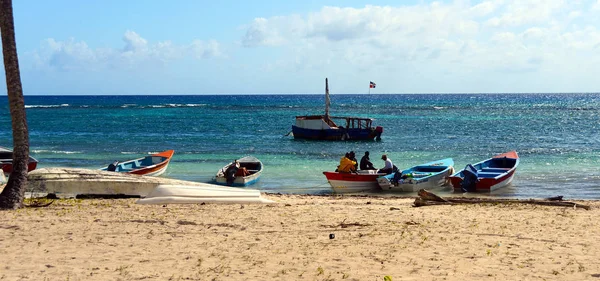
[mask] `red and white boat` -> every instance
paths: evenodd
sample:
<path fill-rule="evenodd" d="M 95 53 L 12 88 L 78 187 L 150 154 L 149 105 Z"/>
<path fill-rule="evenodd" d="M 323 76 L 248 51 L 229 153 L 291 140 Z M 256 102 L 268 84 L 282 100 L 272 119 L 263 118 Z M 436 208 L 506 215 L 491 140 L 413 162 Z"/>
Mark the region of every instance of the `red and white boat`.
<path fill-rule="evenodd" d="M 470 164 L 464 169 L 457 172 L 449 177 L 455 191 L 460 192 L 481 191 L 486 192 L 493 191 L 508 185 L 512 182 L 517 167 L 519 163 L 519 157 L 516 151 L 512 151 L 494 156 L 491 158 L 474 164 Z M 469 181 L 473 184 L 463 184 L 466 175 L 468 178 L 470 175 L 477 178 Z"/>
<path fill-rule="evenodd" d="M 335 193 L 352 193 L 361 192 L 380 189 L 377 178 L 387 174 L 379 173 L 375 170 L 360 170 L 355 173 L 326 172 L 323 172 L 332 188 Z"/>
<path fill-rule="evenodd" d="M 158 153 L 149 155 L 142 158 L 121 162 L 116 161 L 108 166 L 100 169 L 101 170 L 118 172 L 141 175 L 150 176 L 159 176 L 163 174 L 166 170 L 171 159 L 174 153 L 174 150 L 168 150 Z"/>
<path fill-rule="evenodd" d="M 3 172 L 9 175 L 12 171 L 13 152 L 9 149 L 4 147 L 0 147 L 0 167 Z M 30 171 L 35 170 L 37 166 L 38 160 L 30 156 L 29 158 L 28 167 L 28 171 Z"/>

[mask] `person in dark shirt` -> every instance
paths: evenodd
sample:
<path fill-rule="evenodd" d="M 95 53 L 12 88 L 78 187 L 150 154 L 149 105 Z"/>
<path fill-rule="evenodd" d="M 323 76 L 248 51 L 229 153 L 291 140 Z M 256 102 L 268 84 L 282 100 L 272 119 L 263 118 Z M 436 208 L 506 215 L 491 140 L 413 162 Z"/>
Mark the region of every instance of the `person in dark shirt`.
<path fill-rule="evenodd" d="M 361 158 L 360 163 L 360 170 L 376 170 L 373 165 L 369 158 L 369 151 L 366 151 L 363 157 Z"/>

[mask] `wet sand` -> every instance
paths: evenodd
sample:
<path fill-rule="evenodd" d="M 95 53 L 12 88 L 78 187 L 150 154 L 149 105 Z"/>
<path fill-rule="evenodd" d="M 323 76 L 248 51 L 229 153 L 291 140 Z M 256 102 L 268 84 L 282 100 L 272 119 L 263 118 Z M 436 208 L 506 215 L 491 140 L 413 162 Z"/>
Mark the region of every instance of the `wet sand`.
<path fill-rule="evenodd" d="M 399 280 L 600 280 L 600 201 L 576 201 L 591 206 L 592 210 L 515 204 L 510 205 L 494 204 L 412 207 L 413 199 L 345 196 L 263 195 L 278 204 L 239 205 L 137 205 L 134 199 L 116 199 L 58 200 L 46 208 L 29 208 L 0 212 L 0 280 L 384 280 L 385 276 Z"/>

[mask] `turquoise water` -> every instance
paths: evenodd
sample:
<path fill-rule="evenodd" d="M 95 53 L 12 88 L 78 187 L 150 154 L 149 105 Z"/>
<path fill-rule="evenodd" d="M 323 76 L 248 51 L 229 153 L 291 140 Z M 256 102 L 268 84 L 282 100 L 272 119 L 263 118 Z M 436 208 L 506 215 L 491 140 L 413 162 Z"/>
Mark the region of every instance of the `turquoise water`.
<path fill-rule="evenodd" d="M 185 180 L 209 182 L 218 169 L 234 159 L 247 155 L 257 156 L 266 165 L 261 181 L 252 187 L 271 192 L 316 194 L 330 192 L 322 171 L 335 169 L 340 157 L 347 151 L 354 150 L 359 158 L 367 149 L 376 167 L 384 165 L 379 156 L 385 152 L 400 169 L 446 157 L 453 157 L 457 169 L 509 150 L 517 150 L 522 159 L 512 186 L 496 191 L 493 195 L 524 198 L 563 195 L 568 198 L 600 199 L 600 94 L 476 94 L 374 95 L 331 95 L 331 114 L 339 116 L 349 115 L 375 118 L 375 125 L 384 126 L 382 141 L 336 142 L 294 140 L 291 136 L 284 136 L 290 131 L 296 115 L 324 113 L 324 95 L 219 95 L 175 96 L 25 96 L 32 156 L 40 160 L 39 167 L 70 167 L 99 168 L 117 160 L 127 160 L 163 150 L 174 149 L 175 155 L 165 176 Z M 0 102 L 0 146 L 12 147 L 10 119 L 6 96 Z"/>

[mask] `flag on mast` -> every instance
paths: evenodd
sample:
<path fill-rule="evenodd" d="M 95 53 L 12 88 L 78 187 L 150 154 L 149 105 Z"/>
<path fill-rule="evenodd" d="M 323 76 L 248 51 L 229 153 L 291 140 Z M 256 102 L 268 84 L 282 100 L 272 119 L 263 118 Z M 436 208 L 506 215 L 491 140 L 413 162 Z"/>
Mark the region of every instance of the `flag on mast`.
<path fill-rule="evenodd" d="M 375 83 L 371 81 L 370 82 L 370 87 L 368 88 L 376 88 L 376 83 Z"/>
<path fill-rule="evenodd" d="M 326 119 L 330 118 L 329 117 L 330 98 L 329 96 L 328 79 L 326 78 L 326 84 L 325 95 L 325 115 Z"/>

